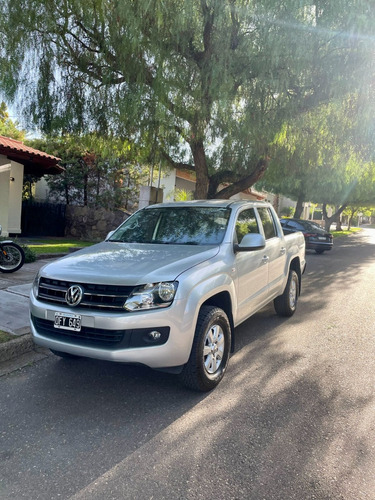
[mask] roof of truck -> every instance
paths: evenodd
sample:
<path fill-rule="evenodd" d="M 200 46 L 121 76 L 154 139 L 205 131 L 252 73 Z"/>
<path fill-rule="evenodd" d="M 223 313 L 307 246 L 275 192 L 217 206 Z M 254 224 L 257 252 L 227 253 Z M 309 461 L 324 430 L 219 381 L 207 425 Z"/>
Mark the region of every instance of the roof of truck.
<path fill-rule="evenodd" d="M 247 200 L 229 200 L 214 199 L 210 200 L 195 200 L 191 201 L 171 202 L 167 202 L 154 205 L 150 205 L 145 208 L 168 207 L 184 207 L 188 206 L 207 207 L 220 207 L 224 208 L 229 207 L 238 207 L 249 204 L 258 206 L 261 205 L 267 205 L 267 203 L 263 201 Z"/>

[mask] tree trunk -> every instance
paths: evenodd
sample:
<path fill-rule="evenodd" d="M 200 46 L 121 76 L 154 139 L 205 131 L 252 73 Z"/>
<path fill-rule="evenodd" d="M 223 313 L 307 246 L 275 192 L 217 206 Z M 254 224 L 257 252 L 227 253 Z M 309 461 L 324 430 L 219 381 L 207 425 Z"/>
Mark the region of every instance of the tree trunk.
<path fill-rule="evenodd" d="M 214 182 L 215 189 L 212 189 L 213 196 L 211 196 L 212 198 L 223 199 L 228 199 L 236 194 L 249 188 L 259 180 L 264 174 L 268 166 L 269 161 L 269 157 L 264 157 L 259 159 L 253 171 L 248 175 L 234 182 L 232 182 L 226 187 L 225 187 L 219 191 L 215 190 L 220 187 Z"/>
<path fill-rule="evenodd" d="M 304 197 L 305 197 L 304 193 L 301 193 L 298 197 L 296 206 L 294 214 L 294 218 L 301 218 L 302 213 L 303 211 L 303 207 Z"/>
<path fill-rule="evenodd" d="M 322 209 L 323 217 L 325 225 L 325 229 L 328 233 L 330 231 L 330 227 L 336 216 L 336 214 L 334 214 L 330 217 L 328 217 L 327 208 L 327 204 L 325 203 L 323 203 Z"/>
<path fill-rule="evenodd" d="M 207 199 L 209 178 L 208 177 L 208 172 L 205 152 L 204 149 L 203 141 L 192 141 L 190 145 L 192 152 L 194 161 L 196 176 L 196 187 L 194 195 L 194 199 Z"/>
<path fill-rule="evenodd" d="M 337 221 L 338 218 L 340 218 L 341 214 L 345 209 L 347 205 L 347 203 L 342 205 L 341 207 L 337 209 L 335 213 L 330 217 L 328 217 L 327 210 L 327 203 L 323 203 L 322 209 L 323 213 L 323 217 L 325 222 L 325 229 L 328 233 L 330 231 L 330 227 L 332 223 L 332 222 Z"/>
<path fill-rule="evenodd" d="M 336 230 L 338 231 L 342 231 L 341 218 L 341 212 L 339 212 L 339 206 L 336 206 L 336 215 L 337 213 L 336 222 Z"/>

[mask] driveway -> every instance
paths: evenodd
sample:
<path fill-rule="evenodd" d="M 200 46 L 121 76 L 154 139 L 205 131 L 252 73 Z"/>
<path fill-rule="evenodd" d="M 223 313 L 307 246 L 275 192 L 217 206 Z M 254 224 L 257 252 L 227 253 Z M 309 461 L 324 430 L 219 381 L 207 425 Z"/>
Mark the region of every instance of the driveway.
<path fill-rule="evenodd" d="M 28 299 L 30 288 L 35 276 L 40 268 L 51 260 L 38 260 L 33 263 L 25 264 L 19 271 L 12 273 L 0 273 L 0 330 L 6 331 L 17 335 L 21 335 L 29 331 L 29 320 Z"/>

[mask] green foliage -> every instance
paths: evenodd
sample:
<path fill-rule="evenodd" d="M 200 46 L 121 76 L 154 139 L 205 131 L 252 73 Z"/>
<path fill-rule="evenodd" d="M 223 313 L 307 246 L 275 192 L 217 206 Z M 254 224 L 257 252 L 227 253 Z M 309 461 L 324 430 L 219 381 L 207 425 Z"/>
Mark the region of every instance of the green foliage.
<path fill-rule="evenodd" d="M 25 253 L 25 263 L 31 263 L 36 261 L 37 257 L 37 255 L 35 251 L 27 245 L 21 245 Z"/>
<path fill-rule="evenodd" d="M 2 101 L 0 104 L 0 135 L 22 141 L 25 139 L 26 132 L 24 130 L 20 130 L 18 122 L 14 122 L 14 121 L 10 119 L 6 104 Z"/>
<path fill-rule="evenodd" d="M 104 2 L 100 0 L 4 0 L 0 7 L 0 87 L 8 98 L 20 97 L 29 116 L 45 133 L 95 130 L 107 134 L 125 135 L 148 147 L 154 160 L 161 159 L 173 166 L 195 170 L 197 178 L 196 197 L 228 197 L 250 186 L 263 175 L 273 154 L 274 140 L 285 121 L 354 88 L 369 88 L 373 58 L 372 40 L 374 12 L 367 0 L 345 0 L 315 4 L 294 1 L 254 0 L 165 0 Z"/>
<path fill-rule="evenodd" d="M 288 207 L 283 207 L 280 212 L 280 215 L 283 216 L 288 217 L 292 217 L 292 216 L 294 212 L 294 207 L 292 206 Z"/>
<path fill-rule="evenodd" d="M 174 200 L 177 201 L 189 201 L 193 199 L 193 193 L 192 193 L 189 191 L 182 189 L 176 189 L 174 193 Z"/>
<path fill-rule="evenodd" d="M 260 187 L 284 194 L 292 198 L 319 203 L 329 203 L 333 205 L 340 205 L 367 200 L 375 200 L 375 190 L 373 180 L 375 173 L 375 166 L 372 162 L 371 138 L 360 133 L 363 128 L 364 120 L 360 112 L 361 106 L 359 97 L 354 95 L 319 107 L 298 117 L 291 122 L 285 122 L 274 143 L 277 150 L 277 160 L 272 161 Z M 367 128 L 371 127 L 372 120 L 367 122 Z"/>
<path fill-rule="evenodd" d="M 347 230 L 335 231 L 331 231 L 332 234 L 334 238 L 350 236 L 349 235 L 362 230 L 359 228 L 350 228 Z"/>
<path fill-rule="evenodd" d="M 39 240 L 29 244 L 29 247 L 36 255 L 51 254 L 69 253 L 70 249 L 74 248 L 78 249 L 83 247 L 92 246 L 93 242 L 71 239 L 64 238 L 64 239 L 55 240 L 48 238 L 49 239 Z"/>
<path fill-rule="evenodd" d="M 139 165 L 140 156 L 129 142 L 111 137 L 104 137 L 93 133 L 82 135 L 65 135 L 37 140 L 33 140 L 31 144 L 35 147 L 60 158 L 59 164 L 65 169 L 62 174 L 55 176 L 48 176 L 47 180 L 50 190 L 50 198 L 56 201 L 63 201 L 68 204 L 85 205 L 110 209 L 132 207 L 138 199 L 138 192 L 139 184 L 144 181 L 145 171 Z"/>
<path fill-rule="evenodd" d="M 1 330 L 0 331 L 0 344 L 3 343 L 13 340 L 16 338 L 14 335 L 8 334 L 8 333 Z"/>

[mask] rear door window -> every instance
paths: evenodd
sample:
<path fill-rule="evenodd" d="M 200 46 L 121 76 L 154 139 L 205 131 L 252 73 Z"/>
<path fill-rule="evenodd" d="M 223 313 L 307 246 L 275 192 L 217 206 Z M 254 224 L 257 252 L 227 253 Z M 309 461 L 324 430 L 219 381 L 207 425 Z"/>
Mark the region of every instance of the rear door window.
<path fill-rule="evenodd" d="M 277 237 L 277 232 L 274 220 L 270 209 L 266 207 L 262 207 L 258 208 L 259 217 L 260 216 L 264 232 L 265 238 L 267 240 L 272 238 Z"/>

